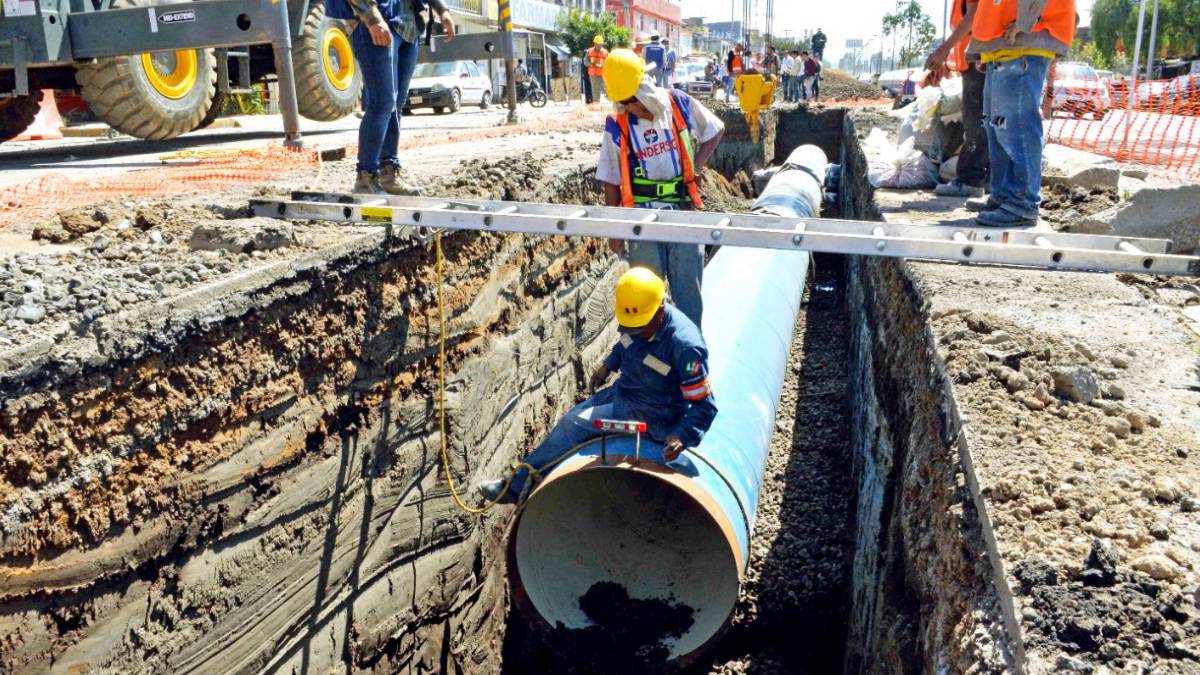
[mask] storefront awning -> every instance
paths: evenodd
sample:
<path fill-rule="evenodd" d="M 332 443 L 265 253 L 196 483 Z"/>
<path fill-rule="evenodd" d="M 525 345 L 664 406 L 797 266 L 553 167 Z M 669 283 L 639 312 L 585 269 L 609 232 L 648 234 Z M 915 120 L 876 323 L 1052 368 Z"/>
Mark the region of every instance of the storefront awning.
<path fill-rule="evenodd" d="M 559 58 L 563 60 L 568 60 L 570 56 L 569 50 L 565 47 L 549 39 L 545 41 L 546 48 L 558 55 Z"/>

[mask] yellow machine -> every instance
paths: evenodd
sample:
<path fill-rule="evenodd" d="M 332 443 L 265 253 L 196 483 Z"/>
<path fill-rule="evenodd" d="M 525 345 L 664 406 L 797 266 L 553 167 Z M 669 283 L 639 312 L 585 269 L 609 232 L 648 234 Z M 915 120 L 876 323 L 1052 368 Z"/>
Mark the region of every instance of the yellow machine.
<path fill-rule="evenodd" d="M 740 105 L 751 131 L 751 138 L 753 142 L 758 142 L 760 138 L 759 114 L 761 109 L 770 108 L 774 100 L 776 81 L 768 79 L 760 74 L 746 74 L 735 78 L 735 89 L 739 99 Z"/>

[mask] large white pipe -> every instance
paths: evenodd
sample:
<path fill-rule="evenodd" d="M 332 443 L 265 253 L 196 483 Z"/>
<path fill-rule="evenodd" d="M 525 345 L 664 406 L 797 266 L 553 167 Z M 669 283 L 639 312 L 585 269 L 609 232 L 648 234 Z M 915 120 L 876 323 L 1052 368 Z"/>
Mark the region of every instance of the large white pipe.
<path fill-rule="evenodd" d="M 514 602 L 537 628 L 583 628 L 590 624 L 578 601 L 597 581 L 616 582 L 634 599 L 665 599 L 692 607 L 694 623 L 680 638 L 665 641 L 674 666 L 691 662 L 719 639 L 732 614 L 749 557 L 751 533 L 791 342 L 809 262 L 806 252 L 724 247 L 706 267 L 703 290 L 705 317 L 703 330 L 709 350 L 710 375 L 719 412 L 701 444 L 671 463 L 664 462 L 659 444 L 622 437 L 589 443 L 549 472 L 516 515 L 508 543 L 509 573 Z M 755 211 L 782 216 L 781 227 L 793 227 L 796 219 L 818 215 L 827 160 L 816 146 L 806 146 L 794 152 L 755 204 Z"/>

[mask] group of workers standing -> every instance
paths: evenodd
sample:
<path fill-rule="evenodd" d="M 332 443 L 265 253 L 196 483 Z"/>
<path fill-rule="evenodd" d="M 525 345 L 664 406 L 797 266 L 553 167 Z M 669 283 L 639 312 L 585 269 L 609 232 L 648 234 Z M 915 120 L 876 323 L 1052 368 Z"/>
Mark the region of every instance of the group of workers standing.
<path fill-rule="evenodd" d="M 611 239 L 610 250 L 628 259 L 629 268 L 617 281 L 613 310 L 620 338 L 588 381 L 594 395 L 571 409 L 524 461 L 538 474 L 571 453 L 577 446 L 604 433 L 593 424 L 602 419 L 645 422 L 648 436 L 663 446 L 663 461 L 673 462 L 684 449 L 698 445 L 718 412 L 708 372 L 708 351 L 701 332 L 703 305 L 701 293 L 705 251 L 701 244 L 664 243 Z M 647 61 L 659 57 L 651 42 L 641 55 L 625 48 L 606 53 L 599 67 L 602 90 L 614 104 L 614 111 L 605 121 L 596 175 L 608 206 L 665 210 L 695 210 L 702 207 L 701 170 L 713 155 L 725 131 L 722 121 L 687 93 L 662 85 Z M 530 469 L 522 467 L 509 480 L 486 480 L 477 487 L 486 501 L 516 503 L 529 489 Z M 611 386 L 606 386 L 614 374 L 620 374 Z"/>
<path fill-rule="evenodd" d="M 963 109 L 964 141 L 959 156 L 956 179 L 935 189 L 939 195 L 967 197 L 966 207 L 977 213 L 978 224 L 996 227 L 1028 227 L 1036 225 L 1039 216 L 1043 137 L 1041 102 L 1049 67 L 1054 59 L 1066 55 L 1073 40 L 1078 19 L 1074 0 L 952 0 L 952 34 L 928 57 L 926 84 L 937 84 L 951 72 L 960 72 L 963 79 Z"/>
<path fill-rule="evenodd" d="M 797 102 L 815 100 L 819 95 L 823 70 L 822 57 L 827 38 L 820 29 L 811 37 L 812 51 L 795 49 L 781 53 L 775 45 L 768 46 L 767 50 L 756 54 L 748 51 L 743 43 L 738 43 L 721 59 L 714 56 L 706 67 L 706 75 L 710 81 L 721 84 L 727 102 L 731 100 L 736 80 L 742 74 L 759 73 L 780 81 L 779 91 L 786 102 Z"/>

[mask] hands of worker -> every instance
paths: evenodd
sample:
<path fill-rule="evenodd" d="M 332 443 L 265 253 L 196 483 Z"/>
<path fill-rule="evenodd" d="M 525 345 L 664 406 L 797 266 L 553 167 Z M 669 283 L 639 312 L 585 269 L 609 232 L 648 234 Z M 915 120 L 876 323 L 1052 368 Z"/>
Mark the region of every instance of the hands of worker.
<path fill-rule="evenodd" d="M 664 440 L 663 451 L 663 459 L 668 462 L 673 461 L 678 458 L 684 448 L 682 440 L 677 436 L 673 434 L 668 434 Z"/>
<path fill-rule="evenodd" d="M 368 25 L 368 30 L 370 34 L 372 42 L 375 46 L 382 47 L 389 47 L 392 43 L 392 34 L 389 26 L 386 22 L 382 23 Z"/>
<path fill-rule="evenodd" d="M 455 37 L 456 33 L 456 28 L 452 18 L 449 12 L 446 12 L 441 15 L 441 22 L 445 35 L 445 41 L 449 41 Z"/>
<path fill-rule="evenodd" d="M 946 44 L 942 44 L 933 51 L 927 59 L 925 66 L 928 73 L 923 82 L 923 86 L 936 86 L 948 75 L 946 61 L 949 55 L 949 51 L 946 47 Z"/>
<path fill-rule="evenodd" d="M 590 379 L 589 384 L 590 390 L 594 392 L 603 386 L 607 381 L 611 373 L 608 367 L 601 365 L 593 374 Z"/>
<path fill-rule="evenodd" d="M 1025 31 L 1018 27 L 1015 22 L 1006 29 L 1004 36 L 1005 43 L 1011 46 L 1015 46 L 1018 36 Z"/>
<path fill-rule="evenodd" d="M 620 239 L 608 239 L 608 246 L 613 253 L 619 256 L 624 256 L 626 251 L 625 241 Z"/>

